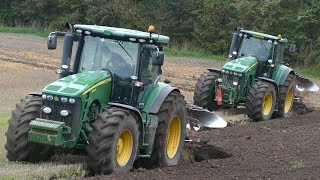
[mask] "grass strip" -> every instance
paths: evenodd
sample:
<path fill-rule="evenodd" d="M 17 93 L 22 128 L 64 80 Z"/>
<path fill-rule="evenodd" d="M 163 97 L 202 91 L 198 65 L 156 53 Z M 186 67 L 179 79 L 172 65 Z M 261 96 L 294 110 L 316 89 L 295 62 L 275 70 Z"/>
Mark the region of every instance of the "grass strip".
<path fill-rule="evenodd" d="M 15 162 L 10 162 L 3 165 L 0 168 L 0 173 L 1 179 L 80 179 L 84 177 L 87 173 L 87 171 L 84 165 L 82 164 L 72 164 L 68 165 L 48 163 L 34 164 L 30 164 Z"/>
<path fill-rule="evenodd" d="M 9 126 L 8 125 L 8 122 L 10 118 L 10 117 L 9 113 L 8 115 L 1 116 L 0 119 L 0 128 L 5 127 Z"/>
<path fill-rule="evenodd" d="M 218 61 L 225 61 L 226 59 L 226 57 L 222 55 L 215 55 L 200 51 L 190 50 L 184 50 L 178 49 L 171 47 L 166 47 L 165 46 L 164 51 L 167 56 L 178 57 L 188 57 L 204 59 Z"/>
<path fill-rule="evenodd" d="M 26 34 L 30 34 L 42 37 L 46 37 L 48 36 L 50 32 L 48 30 L 44 29 L 37 28 L 21 27 L 16 27 L 0 26 L 0 32 L 9 33 L 15 33 Z"/>

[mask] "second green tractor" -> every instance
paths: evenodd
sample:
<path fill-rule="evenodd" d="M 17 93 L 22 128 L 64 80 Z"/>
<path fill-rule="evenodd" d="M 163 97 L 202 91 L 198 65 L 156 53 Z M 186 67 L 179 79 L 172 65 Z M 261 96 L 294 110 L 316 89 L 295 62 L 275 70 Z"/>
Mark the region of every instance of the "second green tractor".
<path fill-rule="evenodd" d="M 285 47 L 287 40 L 280 35 L 276 36 L 269 35 L 257 32 L 240 29 L 236 29 L 233 36 L 228 58 L 222 69 L 209 68 L 208 71 L 201 74 L 195 87 L 194 96 L 194 103 L 210 110 L 215 110 L 219 108 L 235 108 L 238 106 L 245 106 L 247 115 L 254 121 L 266 120 L 277 117 L 288 117 L 291 112 L 295 94 L 296 85 L 305 85 L 314 90 L 319 88 L 308 80 L 296 75 L 295 71 L 283 63 L 283 56 Z M 295 45 L 290 45 L 288 50 L 295 52 Z"/>

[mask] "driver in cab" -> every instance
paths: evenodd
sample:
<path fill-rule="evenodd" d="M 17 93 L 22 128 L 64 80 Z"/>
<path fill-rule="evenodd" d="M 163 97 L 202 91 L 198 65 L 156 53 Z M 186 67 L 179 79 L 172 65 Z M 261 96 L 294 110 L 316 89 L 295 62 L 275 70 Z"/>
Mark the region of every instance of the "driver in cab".
<path fill-rule="evenodd" d="M 122 77 L 126 76 L 126 70 L 127 64 L 126 62 L 120 54 L 113 52 L 110 49 L 103 41 L 101 44 L 101 50 L 103 55 L 101 65 L 102 63 L 102 69 L 107 69 L 116 74 Z"/>

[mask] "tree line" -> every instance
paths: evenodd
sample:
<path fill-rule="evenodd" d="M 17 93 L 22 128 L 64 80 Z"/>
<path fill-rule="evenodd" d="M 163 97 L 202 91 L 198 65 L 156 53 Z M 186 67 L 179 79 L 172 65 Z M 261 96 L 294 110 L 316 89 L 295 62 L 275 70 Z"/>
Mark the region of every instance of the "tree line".
<path fill-rule="evenodd" d="M 22 26 L 42 28 L 47 28 L 51 30 L 63 30 L 65 22 L 102 25 L 135 29 L 146 31 L 149 25 L 155 25 L 158 33 L 166 35 L 172 39 L 170 45 L 178 48 L 198 50 L 216 54 L 227 54 L 231 39 L 231 34 L 235 27 L 241 27 L 245 29 L 252 30 L 274 35 L 282 34 L 283 37 L 288 38 L 289 42 L 296 44 L 299 50 L 298 52 L 287 57 L 287 62 L 301 66 L 314 65 L 320 62 L 320 0 L 306 0 L 302 1 L 298 0 L 158 0 L 156 1 L 146 0 L 55 0 L 0 0 L 0 25 L 18 27 Z"/>

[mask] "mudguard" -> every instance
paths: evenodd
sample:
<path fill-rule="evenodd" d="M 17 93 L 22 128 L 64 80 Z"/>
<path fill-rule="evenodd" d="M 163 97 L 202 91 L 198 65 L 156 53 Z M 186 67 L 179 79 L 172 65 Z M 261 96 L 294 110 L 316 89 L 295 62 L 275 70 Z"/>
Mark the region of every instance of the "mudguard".
<path fill-rule="evenodd" d="M 40 92 L 32 92 L 30 93 L 29 94 L 29 95 L 40 96 L 42 96 L 42 93 Z"/>
<path fill-rule="evenodd" d="M 275 87 L 276 92 L 280 91 L 279 90 L 279 87 L 277 82 L 271 79 L 263 77 L 259 77 L 259 79 L 265 82 L 267 82 L 273 84 Z"/>
<path fill-rule="evenodd" d="M 213 68 L 208 68 L 207 70 L 211 72 L 214 72 L 220 74 L 221 73 L 221 69 Z"/>
<path fill-rule="evenodd" d="M 163 88 L 156 98 L 149 111 L 150 114 L 155 114 L 159 112 L 160 108 L 164 101 L 167 96 L 173 91 L 181 92 L 176 88 L 171 86 L 167 86 Z"/>
<path fill-rule="evenodd" d="M 295 74 L 295 73 L 292 69 L 288 67 L 284 72 L 281 77 L 279 83 L 279 85 L 283 85 L 285 81 L 287 78 L 287 77 L 290 73 Z"/>
<path fill-rule="evenodd" d="M 272 80 L 273 79 L 279 86 L 283 85 L 287 77 L 290 73 L 295 74 L 295 72 L 290 68 L 284 65 L 280 65 L 278 66 L 277 66 L 273 74 Z"/>

